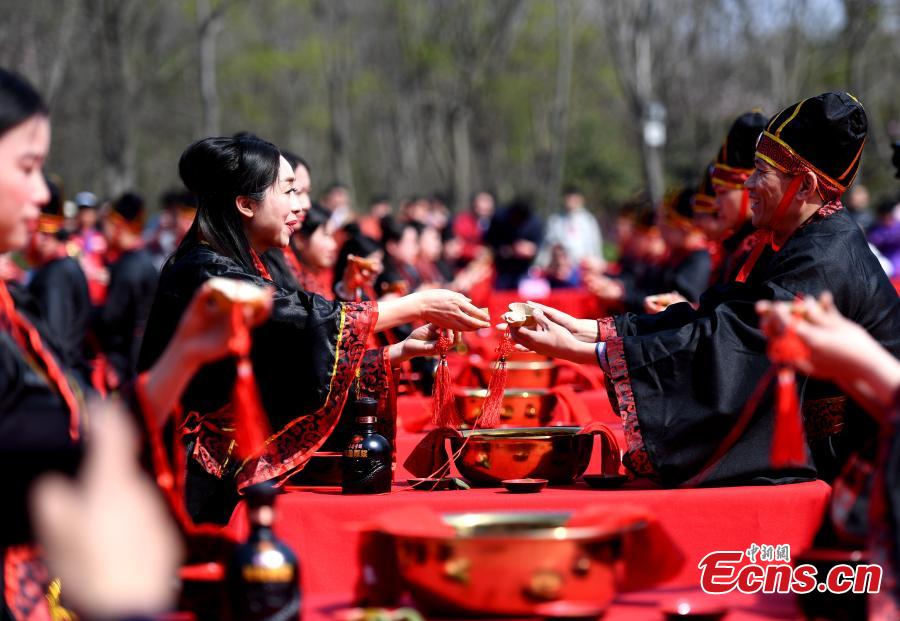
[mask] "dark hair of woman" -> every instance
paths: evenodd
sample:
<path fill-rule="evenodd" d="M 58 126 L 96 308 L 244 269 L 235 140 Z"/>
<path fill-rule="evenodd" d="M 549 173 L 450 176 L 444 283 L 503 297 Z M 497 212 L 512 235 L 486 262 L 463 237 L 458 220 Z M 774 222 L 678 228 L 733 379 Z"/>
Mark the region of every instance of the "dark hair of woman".
<path fill-rule="evenodd" d="M 382 246 L 386 248 L 388 242 L 400 242 L 404 232 L 407 228 L 411 228 L 418 233 L 418 229 L 414 223 L 407 221 L 401 221 L 390 215 L 382 218 L 380 222 L 382 233 Z"/>
<path fill-rule="evenodd" d="M 184 184 L 197 199 L 197 213 L 193 223 L 173 256 L 177 259 L 201 242 L 206 243 L 217 253 L 237 261 L 250 270 L 255 270 L 250 248 L 236 204 L 236 197 L 244 196 L 256 201 L 264 200 L 267 191 L 278 179 L 281 153 L 273 144 L 252 136 L 236 137 L 212 137 L 195 142 L 184 151 L 179 162 L 179 174 Z"/>
<path fill-rule="evenodd" d="M 364 258 L 382 249 L 376 240 L 361 233 L 356 228 L 356 233 L 351 235 L 344 243 L 341 248 L 334 268 L 334 283 L 340 283 L 343 278 L 348 262 L 348 256 L 352 254 L 358 257 Z"/>
<path fill-rule="evenodd" d="M 282 151 L 282 155 L 288 162 L 292 170 L 296 170 L 299 165 L 302 165 L 311 175 L 311 169 L 307 161 L 297 154 L 290 151 Z"/>
<path fill-rule="evenodd" d="M 319 203 L 313 202 L 310 207 L 305 216 L 302 224 L 297 233 L 308 240 L 320 227 L 328 223 L 331 215 L 329 211 L 322 207 Z"/>
<path fill-rule="evenodd" d="M 0 68 L 0 135 L 4 134 L 9 130 L 36 115 L 48 116 L 48 109 L 39 93 L 23 78 L 16 74 Z"/>

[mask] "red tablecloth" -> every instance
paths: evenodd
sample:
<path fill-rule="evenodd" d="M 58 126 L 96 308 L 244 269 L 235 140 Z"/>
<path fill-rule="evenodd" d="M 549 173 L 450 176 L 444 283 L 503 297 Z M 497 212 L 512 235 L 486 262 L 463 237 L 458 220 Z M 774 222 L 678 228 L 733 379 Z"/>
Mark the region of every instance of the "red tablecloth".
<path fill-rule="evenodd" d="M 749 595 L 734 592 L 724 595 L 707 597 L 718 604 L 722 604 L 729 609 L 724 621 L 770 621 L 774 619 L 791 620 L 799 618 L 793 595 Z M 702 591 L 691 589 L 662 589 L 639 592 L 619 596 L 603 616 L 601 621 L 664 621 L 664 616 L 660 610 L 660 606 L 685 598 L 703 597 Z M 310 595 L 304 594 L 304 604 L 303 617 L 306 621 L 327 621 L 333 619 L 334 613 L 352 606 L 348 598 L 341 596 L 316 594 Z M 517 621 L 515 618 L 506 621 Z"/>
<path fill-rule="evenodd" d="M 302 563 L 304 594 L 349 598 L 359 576 L 358 552 L 360 537 L 357 529 L 382 512 L 399 508 L 424 505 L 441 512 L 512 510 L 569 510 L 590 505 L 615 505 L 623 503 L 643 506 L 656 514 L 662 526 L 684 555 L 685 562 L 681 570 L 667 585 L 677 587 L 696 588 L 699 583 L 698 562 L 709 552 L 719 550 L 742 550 L 753 544 L 789 544 L 794 552 L 809 545 L 819 524 L 830 490 L 826 482 L 817 481 L 785 486 L 691 489 L 646 489 L 592 490 L 580 483 L 567 488 L 550 488 L 536 495 L 514 495 L 499 489 L 475 489 L 464 491 L 430 492 L 413 491 L 399 484 L 391 495 L 362 497 L 342 496 L 338 490 L 327 488 L 311 491 L 293 491 L 279 498 L 276 533 L 298 553 Z M 246 512 L 240 506 L 232 518 L 231 527 L 241 536 L 247 532 Z"/>

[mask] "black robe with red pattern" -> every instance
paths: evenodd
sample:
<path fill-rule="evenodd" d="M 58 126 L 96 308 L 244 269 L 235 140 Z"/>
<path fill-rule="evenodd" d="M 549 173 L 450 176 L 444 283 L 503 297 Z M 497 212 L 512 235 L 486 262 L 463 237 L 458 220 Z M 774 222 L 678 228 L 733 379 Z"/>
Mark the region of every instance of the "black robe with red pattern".
<path fill-rule="evenodd" d="M 5 319 L 0 313 L 0 469 L 4 474 L 2 527 L 0 531 L 0 621 L 25 621 L 33 619 L 50 619 L 45 596 L 50 576 L 34 543 L 28 499 L 34 481 L 49 472 L 60 472 L 69 475 L 76 473 L 82 457 L 82 443 L 71 439 L 69 431 L 70 411 L 62 396 L 48 381 L 40 363 L 32 354 L 23 351 L 12 336 Z M 66 366 L 53 337 L 53 332 L 47 328 L 39 305 L 29 292 L 11 285 L 10 289 L 17 311 L 30 321 L 40 335 L 44 346 L 65 371 Z M 67 374 L 76 397 L 83 395 L 73 375 Z"/>
<path fill-rule="evenodd" d="M 153 364 L 171 339 L 179 321 L 196 290 L 210 277 L 226 277 L 275 288 L 271 318 L 254 330 L 251 357 L 263 404 L 273 433 L 262 456 L 242 463 L 235 459 L 233 442 L 227 430 L 232 425 L 231 398 L 236 370 L 233 358 L 204 366 L 192 380 L 180 401 L 186 418 L 182 438 L 189 453 L 186 498 L 189 513 L 198 522 L 225 522 L 238 499 L 237 490 L 252 483 L 272 479 L 281 480 L 302 468 L 327 439 L 337 425 L 345 401 L 361 367 L 379 369 L 384 376 L 390 373 L 385 350 L 366 350 L 366 344 L 377 320 L 377 306 L 375 302 L 338 303 L 301 291 L 284 289 L 204 245 L 198 245 L 168 264 L 163 270 L 148 323 L 139 365 L 144 370 Z"/>
<path fill-rule="evenodd" d="M 682 484 L 697 475 L 734 425 L 749 397 L 771 366 L 766 354 L 766 340 L 760 329 L 754 302 L 761 299 L 790 300 L 801 294 L 817 295 L 826 289 L 833 292 L 836 305 L 844 315 L 866 328 L 879 342 L 896 355 L 900 355 L 900 300 L 858 228 L 837 201 L 822 208 L 791 236 L 778 253 L 765 249 L 746 283 L 732 283 L 710 289 L 702 297 L 698 311 L 679 303 L 656 315 L 624 315 L 600 320 L 600 339 L 605 341 L 611 389 L 624 424 L 627 443 L 626 463 L 639 474 L 655 477 L 669 485 Z M 784 482 L 834 476 L 849 452 L 872 442 L 875 434 L 867 417 L 846 407 L 846 399 L 831 385 L 798 378 L 813 458 L 804 468 L 776 469 L 769 463 L 774 419 L 771 389 L 763 398 L 752 421 L 738 442 L 702 477 L 705 484 Z"/>

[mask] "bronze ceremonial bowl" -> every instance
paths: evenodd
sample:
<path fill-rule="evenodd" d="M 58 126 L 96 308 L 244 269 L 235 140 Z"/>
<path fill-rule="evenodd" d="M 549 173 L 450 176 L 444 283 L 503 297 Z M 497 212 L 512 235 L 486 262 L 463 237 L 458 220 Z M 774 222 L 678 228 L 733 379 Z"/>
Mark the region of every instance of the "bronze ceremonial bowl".
<path fill-rule="evenodd" d="M 553 360 L 542 359 L 544 360 L 507 360 L 507 379 L 506 386 L 511 388 L 530 389 L 548 389 L 555 385 L 559 372 L 559 368 Z M 486 362 L 475 366 L 476 375 L 483 386 L 488 386 L 496 363 L 492 362 Z"/>
<path fill-rule="evenodd" d="M 588 602 L 605 608 L 616 594 L 616 578 L 621 569 L 622 536 L 644 524 L 638 523 L 624 527 L 565 527 L 571 513 L 534 512 L 530 513 L 477 513 L 446 515 L 441 518 L 456 530 L 454 535 L 407 535 L 395 531 L 390 533 L 395 542 L 399 573 L 418 606 L 432 613 L 475 615 L 532 615 L 540 604 L 560 600 Z"/>
<path fill-rule="evenodd" d="M 543 389 L 506 389 L 504 393 L 500 418 L 500 425 L 515 427 L 537 427 L 547 425 L 551 420 L 553 411 L 557 402 L 557 397 Z M 456 395 L 456 402 L 457 410 L 466 424 L 471 426 L 481 413 L 483 402 L 487 395 L 487 389 L 468 389 L 458 391 Z"/>
<path fill-rule="evenodd" d="M 464 478 L 478 486 L 500 486 L 502 481 L 508 479 L 539 478 L 548 480 L 551 485 L 568 484 L 585 472 L 590 460 L 593 442 L 593 435 L 580 433 L 580 427 L 532 427 L 526 428 L 479 429 L 462 431 L 461 435 L 450 439 L 457 469 Z"/>

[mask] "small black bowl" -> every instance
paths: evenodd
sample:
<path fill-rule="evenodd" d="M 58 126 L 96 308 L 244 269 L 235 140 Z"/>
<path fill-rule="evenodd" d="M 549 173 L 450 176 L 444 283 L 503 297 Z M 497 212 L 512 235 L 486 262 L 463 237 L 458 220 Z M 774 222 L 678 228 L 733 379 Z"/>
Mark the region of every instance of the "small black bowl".
<path fill-rule="evenodd" d="M 524 478 L 526 479 L 509 479 L 501 481 L 501 485 L 511 493 L 536 493 L 541 491 L 548 486 L 548 479 Z"/>
<path fill-rule="evenodd" d="M 620 487 L 629 480 L 629 476 L 618 474 L 586 474 L 581 478 L 591 487 L 597 489 L 612 489 Z"/>

